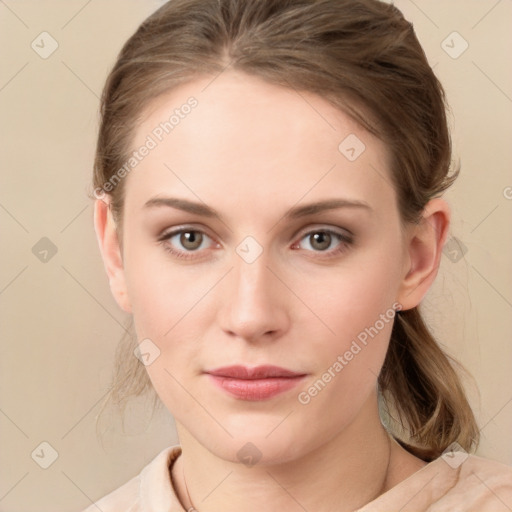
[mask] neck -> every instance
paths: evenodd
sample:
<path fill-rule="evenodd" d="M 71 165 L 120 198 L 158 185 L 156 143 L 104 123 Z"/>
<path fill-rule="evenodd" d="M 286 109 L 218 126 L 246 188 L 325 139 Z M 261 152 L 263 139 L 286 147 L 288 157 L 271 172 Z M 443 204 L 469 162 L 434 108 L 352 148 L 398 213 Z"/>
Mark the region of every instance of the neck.
<path fill-rule="evenodd" d="M 198 443 L 181 424 L 177 424 L 182 450 L 182 454 L 174 464 L 172 476 L 178 496 L 186 511 L 192 508 L 200 512 L 212 512 L 221 510 L 227 512 L 243 510 L 248 512 L 265 510 L 271 512 L 286 510 L 290 512 L 302 512 L 306 510 L 342 512 L 357 509 L 376 498 L 395 484 L 390 476 L 396 473 L 393 461 L 394 455 L 400 448 L 390 438 L 381 424 L 378 412 L 376 396 L 372 396 L 353 422 L 331 439 L 290 462 L 250 466 L 221 459 Z"/>

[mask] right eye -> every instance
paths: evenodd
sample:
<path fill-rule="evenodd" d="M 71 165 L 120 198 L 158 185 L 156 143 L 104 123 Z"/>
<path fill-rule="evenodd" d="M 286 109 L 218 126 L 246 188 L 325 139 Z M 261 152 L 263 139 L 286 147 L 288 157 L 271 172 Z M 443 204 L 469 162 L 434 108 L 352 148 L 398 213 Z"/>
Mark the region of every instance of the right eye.
<path fill-rule="evenodd" d="M 174 256 L 181 259 L 187 259 L 198 258 L 194 253 L 198 253 L 209 246 L 207 240 L 213 241 L 210 237 L 200 230 L 185 227 L 164 233 L 159 239 L 165 250 L 172 254 Z"/>

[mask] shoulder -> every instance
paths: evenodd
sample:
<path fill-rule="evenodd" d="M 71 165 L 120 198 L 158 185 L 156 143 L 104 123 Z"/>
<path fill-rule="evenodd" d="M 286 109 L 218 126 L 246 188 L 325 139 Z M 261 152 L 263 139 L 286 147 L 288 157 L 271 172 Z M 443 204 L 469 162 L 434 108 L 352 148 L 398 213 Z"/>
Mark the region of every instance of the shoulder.
<path fill-rule="evenodd" d="M 451 471 L 457 471 L 460 467 L 457 483 L 444 499 L 447 507 L 451 502 L 455 505 L 457 499 L 472 506 L 474 510 L 488 511 L 512 510 L 512 467 L 492 460 L 469 454 L 466 459 L 462 461 L 459 467 L 451 468 Z"/>
<path fill-rule="evenodd" d="M 461 452 L 448 452 L 431 463 L 430 474 L 432 479 L 427 486 L 433 498 L 427 510 L 434 512 L 462 511 L 477 510 L 481 512 L 506 512 L 512 510 L 512 467 L 492 460 Z"/>
<path fill-rule="evenodd" d="M 451 512 L 455 511 L 504 512 L 512 511 L 512 467 L 495 461 L 461 452 L 449 452 L 431 462 L 393 488 L 362 508 L 359 512 L 379 512 L 398 509 L 402 512 Z"/>
<path fill-rule="evenodd" d="M 175 510 L 175 495 L 170 478 L 169 468 L 181 452 L 180 446 L 171 446 L 162 451 L 148 464 L 142 470 L 139 474 L 120 487 L 89 506 L 82 512 L 96 512 L 100 510 L 104 512 L 144 512 L 152 510 Z"/>
<path fill-rule="evenodd" d="M 89 506 L 82 512 L 98 512 L 99 509 L 103 512 L 133 512 L 141 510 L 139 504 L 140 475 L 139 474 L 120 487 Z"/>

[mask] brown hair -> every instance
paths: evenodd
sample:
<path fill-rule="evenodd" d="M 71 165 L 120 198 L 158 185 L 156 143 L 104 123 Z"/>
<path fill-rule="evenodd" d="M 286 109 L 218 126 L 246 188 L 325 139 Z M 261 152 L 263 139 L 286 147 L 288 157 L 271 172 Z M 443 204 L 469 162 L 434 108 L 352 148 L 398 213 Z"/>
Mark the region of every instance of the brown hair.
<path fill-rule="evenodd" d="M 101 119 L 94 170 L 94 187 L 100 192 L 127 160 L 134 129 L 152 99 L 196 77 L 219 74 L 227 67 L 259 77 L 271 83 L 317 94 L 348 114 L 387 144 L 391 158 L 391 176 L 403 222 L 418 222 L 427 202 L 450 186 L 458 173 L 458 169 L 450 175 L 451 143 L 447 123 L 444 91 L 429 65 L 411 25 L 395 6 L 376 0 L 171 0 L 148 18 L 125 44 L 104 88 L 101 106 Z M 388 413 L 394 416 L 400 431 L 394 432 L 408 450 L 425 460 L 439 456 L 446 447 L 455 441 L 468 450 L 478 443 L 479 432 L 461 383 L 448 358 L 426 327 L 418 308 L 398 312 L 392 333 L 389 348 L 379 379 L 379 388 Z M 121 343 L 117 356 L 118 363 L 111 398 L 118 402 L 152 388 L 144 366 L 133 356 L 134 341 Z M 123 203 L 123 180 L 110 193 L 114 215 L 121 219 Z"/>

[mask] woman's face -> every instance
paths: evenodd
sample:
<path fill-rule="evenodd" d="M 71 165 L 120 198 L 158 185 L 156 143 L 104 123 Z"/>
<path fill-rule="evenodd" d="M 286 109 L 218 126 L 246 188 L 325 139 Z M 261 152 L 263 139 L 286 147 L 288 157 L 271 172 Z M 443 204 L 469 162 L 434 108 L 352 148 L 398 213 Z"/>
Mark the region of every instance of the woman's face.
<path fill-rule="evenodd" d="M 317 95 L 278 87 L 240 73 L 225 72 L 215 79 L 199 79 L 174 90 L 154 102 L 135 134 L 133 149 L 138 151 L 137 164 L 126 178 L 123 229 L 123 261 L 129 311 L 133 313 L 136 331 L 152 383 L 182 431 L 187 430 L 197 441 L 222 458 L 235 461 L 248 442 L 256 446 L 264 461 L 288 460 L 308 453 L 352 424 L 365 408 L 376 407 L 376 381 L 384 359 L 405 271 L 406 251 L 385 145 Z M 244 369 L 221 370 L 235 365 L 249 369 L 268 365 L 281 368 L 244 376 Z M 332 201 L 331 208 L 306 207 Z"/>

